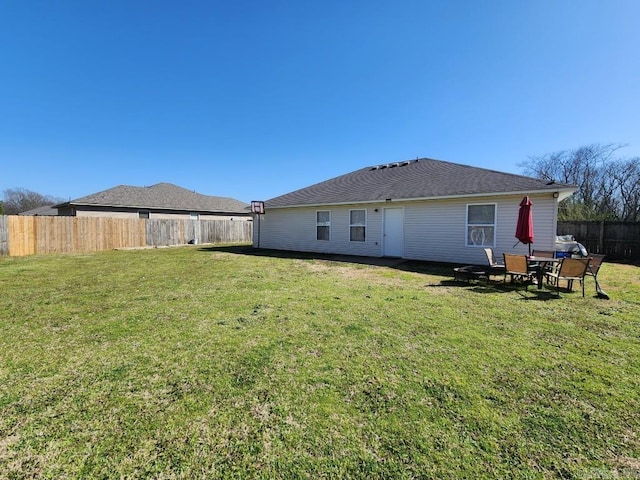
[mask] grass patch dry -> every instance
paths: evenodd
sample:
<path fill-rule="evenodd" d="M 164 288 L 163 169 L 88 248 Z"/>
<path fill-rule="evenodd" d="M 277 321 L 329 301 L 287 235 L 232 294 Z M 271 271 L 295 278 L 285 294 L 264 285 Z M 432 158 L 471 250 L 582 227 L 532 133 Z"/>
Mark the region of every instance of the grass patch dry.
<path fill-rule="evenodd" d="M 0 259 L 0 478 L 116 478 L 125 477 L 194 478 L 609 478 L 639 476 L 640 267 L 606 264 L 599 276 L 611 300 L 605 301 L 575 292 L 556 299 L 545 290 L 525 292 L 493 285 L 453 283 L 448 269 L 417 263 L 383 266 L 266 252 L 259 256 L 244 248 L 194 247 L 77 255 Z M 586 291 L 596 293 L 590 279 Z"/>

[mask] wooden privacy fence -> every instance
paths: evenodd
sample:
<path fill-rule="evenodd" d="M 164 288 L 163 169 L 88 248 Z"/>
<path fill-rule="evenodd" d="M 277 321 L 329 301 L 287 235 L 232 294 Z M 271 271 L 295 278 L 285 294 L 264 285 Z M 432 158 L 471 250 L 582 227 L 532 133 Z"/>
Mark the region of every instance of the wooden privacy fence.
<path fill-rule="evenodd" d="M 640 261 L 640 222 L 602 221 L 559 221 L 557 227 L 558 235 L 573 235 L 577 241 L 585 246 L 589 252 L 607 255 L 607 259 L 628 262 L 635 262 Z"/>
<path fill-rule="evenodd" d="M 0 256 L 9 254 L 8 243 L 8 217 L 0 215 Z"/>
<path fill-rule="evenodd" d="M 212 220 L 152 219 L 125 219 L 106 217 L 23 216 L 0 216 L 0 255 L 20 256 L 36 254 L 86 252 L 125 248 L 179 245 L 189 243 L 250 243 L 252 238 L 252 221 Z"/>
<path fill-rule="evenodd" d="M 252 222 L 244 220 L 198 220 L 148 219 L 146 223 L 146 244 L 150 246 L 156 246 L 177 245 L 189 243 L 248 243 L 252 241 Z"/>

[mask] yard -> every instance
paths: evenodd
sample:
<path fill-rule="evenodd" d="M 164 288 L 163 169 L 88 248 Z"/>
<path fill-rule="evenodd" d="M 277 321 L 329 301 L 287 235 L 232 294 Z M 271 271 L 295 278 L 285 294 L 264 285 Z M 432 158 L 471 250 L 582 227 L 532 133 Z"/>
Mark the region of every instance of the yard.
<path fill-rule="evenodd" d="M 383 266 L 336 259 L 251 250 L 247 247 L 195 247 L 105 252 L 92 254 L 0 258 L 0 478 L 583 478 L 639 478 L 640 470 L 640 267 L 605 263 L 598 278 L 611 300 L 596 299 L 593 280 L 588 279 L 586 299 L 577 288 L 558 299 L 548 290 L 506 288 L 499 283 L 453 283 L 450 268 L 415 262 Z"/>

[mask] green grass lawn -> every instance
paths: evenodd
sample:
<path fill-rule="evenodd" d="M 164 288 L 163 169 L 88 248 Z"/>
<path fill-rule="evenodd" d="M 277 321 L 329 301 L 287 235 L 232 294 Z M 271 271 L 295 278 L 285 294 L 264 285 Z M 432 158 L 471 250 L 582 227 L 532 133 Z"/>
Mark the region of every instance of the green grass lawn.
<path fill-rule="evenodd" d="M 414 262 L 384 266 L 267 252 L 257 255 L 249 247 L 194 247 L 0 259 L 0 478 L 584 478 L 639 478 L 640 470 L 640 267 L 605 263 L 598 277 L 611 300 L 596 299 L 593 281 L 588 278 L 586 299 L 577 288 L 571 293 L 506 288 L 498 282 L 474 284 L 453 283 L 450 268 Z"/>

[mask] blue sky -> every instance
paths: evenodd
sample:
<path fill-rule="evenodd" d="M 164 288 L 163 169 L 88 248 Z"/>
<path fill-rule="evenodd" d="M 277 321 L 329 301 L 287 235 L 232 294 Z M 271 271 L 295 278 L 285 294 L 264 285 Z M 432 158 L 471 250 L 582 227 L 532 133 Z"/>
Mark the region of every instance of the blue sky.
<path fill-rule="evenodd" d="M 198 1 L 60 1 L 2 0 L 0 10 L 0 189 L 25 188 L 68 200 L 123 184 L 143 186 L 167 181 L 205 194 L 233 197 L 243 201 L 264 200 L 366 166 L 421 157 L 428 157 L 520 174 L 519 164 L 532 156 L 597 143 L 626 144 L 620 156 L 640 157 L 640 0 L 606 0 L 274 1 L 270 0 Z"/>

